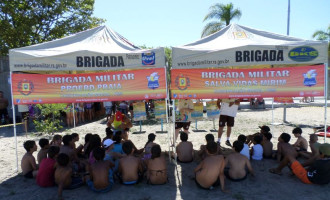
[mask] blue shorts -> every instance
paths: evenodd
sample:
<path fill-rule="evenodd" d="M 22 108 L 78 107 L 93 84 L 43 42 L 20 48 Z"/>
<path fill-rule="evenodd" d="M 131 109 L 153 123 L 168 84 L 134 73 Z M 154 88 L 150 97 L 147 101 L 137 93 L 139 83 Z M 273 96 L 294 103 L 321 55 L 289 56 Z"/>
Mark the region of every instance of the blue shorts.
<path fill-rule="evenodd" d="M 93 181 L 89 180 L 87 182 L 88 187 L 93 191 L 96 192 L 100 193 L 104 193 L 109 191 L 111 190 L 114 183 L 113 176 L 113 172 L 111 168 L 109 171 L 108 178 L 109 184 L 106 188 L 100 189 L 96 189 L 94 186 Z"/>

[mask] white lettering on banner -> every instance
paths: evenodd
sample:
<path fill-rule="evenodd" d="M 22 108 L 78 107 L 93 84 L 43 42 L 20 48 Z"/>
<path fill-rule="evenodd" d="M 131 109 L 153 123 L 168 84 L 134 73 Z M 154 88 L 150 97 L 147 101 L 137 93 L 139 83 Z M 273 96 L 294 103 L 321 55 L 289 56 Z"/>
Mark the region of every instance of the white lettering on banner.
<path fill-rule="evenodd" d="M 249 72 L 249 77 L 251 78 L 255 78 L 272 77 L 289 77 L 290 75 L 290 71 L 286 70 L 282 70 L 284 71 L 268 71 L 264 72 L 266 73 L 265 75 L 263 71 L 261 71 Z"/>
<path fill-rule="evenodd" d="M 47 77 L 47 82 L 48 84 L 69 83 L 81 83 L 92 82 L 92 80 L 90 76 L 86 76 L 88 77 Z"/>
<path fill-rule="evenodd" d="M 212 79 L 219 78 L 245 78 L 245 76 L 243 72 L 202 72 L 202 77 L 203 79 L 208 78 L 214 78 Z"/>
<path fill-rule="evenodd" d="M 134 80 L 135 78 L 133 73 L 129 73 L 131 74 L 120 74 L 108 75 L 96 76 L 95 78 L 96 82 L 101 82 L 112 81 L 129 80 Z"/>
<path fill-rule="evenodd" d="M 60 87 L 61 89 L 61 91 L 79 91 L 94 90 L 95 88 L 95 86 L 93 85 L 81 85 L 65 86 L 66 85 Z"/>
<path fill-rule="evenodd" d="M 99 84 L 97 85 L 97 89 L 102 90 L 111 90 L 118 89 L 122 89 L 122 87 L 120 83 L 118 84 Z"/>
<path fill-rule="evenodd" d="M 221 87 L 219 86 L 223 87 L 226 87 L 231 86 L 230 82 L 228 81 L 205 81 L 205 86 L 208 87 Z"/>

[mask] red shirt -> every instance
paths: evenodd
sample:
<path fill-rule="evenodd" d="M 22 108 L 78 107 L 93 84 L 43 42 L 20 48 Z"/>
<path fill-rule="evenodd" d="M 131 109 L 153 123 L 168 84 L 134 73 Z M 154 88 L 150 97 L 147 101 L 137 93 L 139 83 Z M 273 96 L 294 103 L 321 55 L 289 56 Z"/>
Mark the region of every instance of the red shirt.
<path fill-rule="evenodd" d="M 43 159 L 39 166 L 38 175 L 37 173 L 36 181 L 39 186 L 44 187 L 50 187 L 55 185 L 55 180 L 54 176 L 55 172 L 55 168 L 54 167 L 56 162 L 54 159 L 50 158 L 47 158 Z"/>

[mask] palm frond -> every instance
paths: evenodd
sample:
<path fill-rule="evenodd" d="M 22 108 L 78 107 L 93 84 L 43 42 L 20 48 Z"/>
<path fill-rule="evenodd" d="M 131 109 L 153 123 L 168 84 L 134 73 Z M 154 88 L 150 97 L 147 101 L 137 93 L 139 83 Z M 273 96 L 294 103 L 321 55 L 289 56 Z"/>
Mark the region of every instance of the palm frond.
<path fill-rule="evenodd" d="M 202 32 L 201 36 L 202 38 L 206 36 L 210 35 L 220 30 L 224 27 L 224 24 L 222 22 L 218 22 L 214 21 L 215 22 L 210 22 L 206 24 Z"/>

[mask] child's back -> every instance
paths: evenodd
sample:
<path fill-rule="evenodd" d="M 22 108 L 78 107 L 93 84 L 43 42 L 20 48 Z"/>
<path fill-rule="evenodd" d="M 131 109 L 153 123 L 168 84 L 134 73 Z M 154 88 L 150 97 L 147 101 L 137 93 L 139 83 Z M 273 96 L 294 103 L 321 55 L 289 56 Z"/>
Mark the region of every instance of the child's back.
<path fill-rule="evenodd" d="M 147 171 L 148 169 L 147 178 L 149 183 L 154 184 L 163 184 L 167 182 L 167 167 L 165 159 L 162 155 L 161 157 L 161 149 L 159 145 L 154 145 L 151 150 L 152 156 L 147 162 Z"/>
<path fill-rule="evenodd" d="M 188 137 L 187 133 L 183 132 L 180 135 L 181 142 L 177 145 L 176 149 L 177 151 L 178 161 L 181 162 L 192 162 L 193 160 L 193 145 L 192 143 L 187 141 Z"/>
<path fill-rule="evenodd" d="M 54 177 L 55 171 L 55 166 L 56 162 L 55 157 L 59 152 L 59 147 L 57 146 L 51 146 L 48 151 L 48 158 L 43 159 L 40 164 L 39 167 L 38 173 L 36 179 L 38 185 L 42 187 L 49 187 L 54 186 L 55 181 Z"/>
<path fill-rule="evenodd" d="M 262 148 L 263 146 L 263 157 L 266 158 L 272 158 L 273 150 L 273 143 L 270 141 L 272 137 L 272 134 L 270 133 L 265 133 L 263 139 Z"/>
<path fill-rule="evenodd" d="M 262 137 L 258 135 L 254 137 L 254 141 L 255 143 L 252 148 L 252 156 L 251 156 L 253 160 L 262 160 L 263 158 L 263 148 L 261 144 L 262 138 Z"/>
<path fill-rule="evenodd" d="M 36 162 L 34 156 L 33 157 L 33 152 L 37 150 L 37 147 L 34 141 L 30 140 L 24 142 L 24 148 L 25 148 L 27 152 L 26 153 L 23 157 L 21 161 L 21 167 L 24 177 L 28 178 L 32 178 L 36 177 L 37 173 L 38 173 L 37 168 Z"/>

